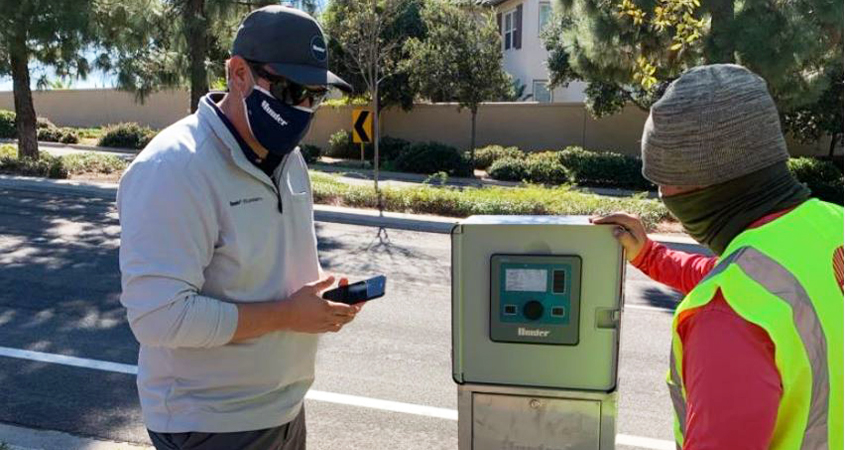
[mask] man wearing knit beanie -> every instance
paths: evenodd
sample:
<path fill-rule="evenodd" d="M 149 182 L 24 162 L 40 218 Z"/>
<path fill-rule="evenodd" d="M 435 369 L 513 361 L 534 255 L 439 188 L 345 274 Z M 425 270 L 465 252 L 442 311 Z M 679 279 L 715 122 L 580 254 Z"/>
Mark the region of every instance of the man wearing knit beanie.
<path fill-rule="evenodd" d="M 644 128 L 642 143 L 643 176 L 658 185 L 661 200 L 694 239 L 710 248 L 718 256 L 708 257 L 671 250 L 650 240 L 638 218 L 624 213 L 591 219 L 596 224 L 615 224 L 614 233 L 632 264 L 655 280 L 681 290 L 686 296 L 675 312 L 668 384 L 675 411 L 675 436 L 679 449 L 740 448 L 814 449 L 843 447 L 843 208 L 812 198 L 808 189 L 793 178 L 786 166 L 788 155 L 775 106 L 763 79 L 741 66 L 722 64 L 695 67 L 673 82 L 652 109 Z"/>

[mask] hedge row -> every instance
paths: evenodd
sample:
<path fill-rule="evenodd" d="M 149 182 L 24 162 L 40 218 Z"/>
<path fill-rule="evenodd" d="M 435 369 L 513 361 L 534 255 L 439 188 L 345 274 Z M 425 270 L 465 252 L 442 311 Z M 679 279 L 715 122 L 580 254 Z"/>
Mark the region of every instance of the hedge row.
<path fill-rule="evenodd" d="M 454 147 L 435 142 L 425 142 L 411 143 L 405 140 L 386 136 L 380 140 L 379 151 L 379 161 L 386 167 L 405 172 L 425 174 L 432 174 L 443 172 L 451 176 L 465 177 L 472 176 L 473 172 L 468 156 Z M 331 136 L 329 142 L 329 147 L 325 154 L 330 157 L 350 159 L 359 159 L 361 155 L 360 144 L 353 144 L 351 132 L 341 130 Z M 372 160 L 374 156 L 374 149 L 372 144 L 364 144 L 364 159 Z"/>
<path fill-rule="evenodd" d="M 39 116 L 36 120 L 36 130 L 38 141 L 59 142 L 69 144 L 74 144 L 79 142 L 79 135 L 75 129 L 66 127 L 58 127 L 47 119 Z M 17 139 L 17 131 L 15 123 L 16 115 L 13 111 L 0 110 L 0 138 L 13 139 Z"/>
<path fill-rule="evenodd" d="M 477 168 L 489 165 L 488 172 L 491 177 L 498 180 L 513 181 L 523 181 L 546 184 L 575 184 L 583 186 L 619 188 L 637 190 L 652 190 L 656 187 L 641 176 L 642 164 L 640 158 L 609 152 L 591 152 L 578 147 L 569 147 L 561 151 L 530 153 L 526 153 L 514 148 L 503 148 L 499 146 L 490 146 L 476 151 Z M 799 157 L 788 160 L 788 167 L 797 180 L 807 185 L 815 197 L 830 202 L 843 204 L 843 173 L 831 162 L 808 157 Z"/>
<path fill-rule="evenodd" d="M 584 186 L 621 188 L 639 190 L 648 190 L 655 187 L 641 176 L 641 162 L 638 158 L 611 152 L 591 152 L 578 147 L 569 147 L 564 150 L 532 153 L 525 153 L 515 149 L 507 149 L 503 151 L 495 148 L 489 151 L 489 147 L 476 153 L 482 155 L 486 164 L 489 155 L 503 155 L 497 159 L 493 158 L 488 170 L 489 175 L 494 179 L 508 181 L 524 181 L 547 184 L 576 184 Z"/>
<path fill-rule="evenodd" d="M 801 157 L 797 158 L 791 158 L 788 162 L 788 166 L 793 175 L 801 182 L 805 184 L 811 191 L 814 196 L 825 201 L 842 205 L 843 203 L 843 174 L 836 165 L 831 162 L 807 157 Z"/>
<path fill-rule="evenodd" d="M 105 128 L 102 135 L 97 144 L 98 146 L 109 147 L 135 149 L 143 149 L 152 139 L 156 135 L 156 131 L 133 122 L 109 125 Z"/>

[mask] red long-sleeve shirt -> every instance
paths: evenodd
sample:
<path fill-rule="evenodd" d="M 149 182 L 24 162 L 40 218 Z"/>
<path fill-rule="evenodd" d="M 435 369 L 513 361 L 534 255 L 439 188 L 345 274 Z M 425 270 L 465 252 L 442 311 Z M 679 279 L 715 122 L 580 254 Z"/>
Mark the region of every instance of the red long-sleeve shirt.
<path fill-rule="evenodd" d="M 774 345 L 766 332 L 760 327 L 742 319 L 725 301 L 722 292 L 718 290 L 711 301 L 705 306 L 694 311 L 679 324 L 678 333 L 683 345 L 682 375 L 687 395 L 687 409 L 684 445 L 684 450 L 721 449 L 767 449 L 773 435 L 779 403 L 783 392 L 781 381 L 774 359 Z M 663 245 L 649 241 L 632 264 L 651 278 L 687 294 L 697 285 L 716 264 L 717 258 L 671 250 Z M 789 211 L 784 211 L 763 217 L 748 228 L 754 228 L 777 219 Z"/>

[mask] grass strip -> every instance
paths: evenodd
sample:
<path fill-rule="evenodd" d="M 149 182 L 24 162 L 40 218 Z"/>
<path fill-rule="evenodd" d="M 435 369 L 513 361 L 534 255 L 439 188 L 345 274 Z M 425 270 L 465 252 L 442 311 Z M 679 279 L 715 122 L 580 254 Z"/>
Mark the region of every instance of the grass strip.
<path fill-rule="evenodd" d="M 42 149 L 39 153 L 39 158 L 35 160 L 18 158 L 17 149 L 14 145 L 1 145 L 0 150 L 0 172 L 29 176 L 37 176 L 61 179 L 76 175 L 97 175 L 101 176 L 118 175 L 128 166 L 127 162 L 117 156 L 92 152 L 78 153 L 71 154 L 60 157 L 53 156 Z"/>
<path fill-rule="evenodd" d="M 582 215 L 605 214 L 622 210 L 639 215 L 648 230 L 654 230 L 658 223 L 672 219 L 668 211 L 660 202 L 639 196 L 625 198 L 607 197 L 574 191 L 566 186 L 551 188 L 532 185 L 520 188 L 489 187 L 475 188 L 437 187 L 429 185 L 422 185 L 418 187 L 386 188 L 382 189 L 384 204 L 387 211 L 457 217 L 466 217 L 472 215 Z M 341 206 L 371 208 L 377 208 L 377 198 L 372 186 L 346 184 L 333 176 L 312 172 L 311 177 L 315 203 Z"/>

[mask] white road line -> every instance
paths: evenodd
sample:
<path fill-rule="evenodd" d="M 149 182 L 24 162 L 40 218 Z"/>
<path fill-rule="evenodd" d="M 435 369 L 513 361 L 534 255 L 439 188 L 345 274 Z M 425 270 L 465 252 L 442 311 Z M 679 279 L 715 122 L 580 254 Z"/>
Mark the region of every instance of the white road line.
<path fill-rule="evenodd" d="M 457 410 L 384 400 L 358 396 L 314 390 L 310 390 L 305 397 L 310 400 L 326 402 L 422 416 L 457 421 L 458 417 Z M 97 360 L 11 348 L 0 346 L 0 356 L 33 361 L 99 370 L 109 372 L 136 375 L 138 366 Z M 617 445 L 622 445 L 653 450 L 675 450 L 675 444 L 669 441 L 622 434 L 618 434 L 616 441 Z"/>
<path fill-rule="evenodd" d="M 306 394 L 306 399 L 367 408 L 425 416 L 456 421 L 458 420 L 458 415 L 457 410 L 383 400 L 357 396 L 327 392 L 321 391 L 311 390 Z"/>
<path fill-rule="evenodd" d="M 5 347 L 0 347 L 0 356 L 3 356 L 34 361 L 86 368 L 104 371 L 136 375 L 137 373 L 137 366 L 83 358 L 17 349 Z"/>
<path fill-rule="evenodd" d="M 674 442 L 670 441 L 644 437 L 621 434 L 617 434 L 616 441 L 616 445 L 620 445 L 641 448 L 655 450 L 676 450 L 676 446 Z"/>

